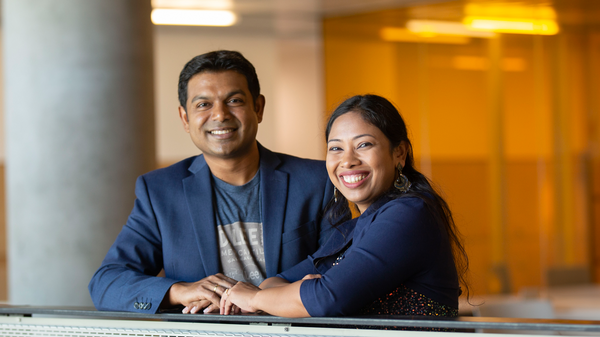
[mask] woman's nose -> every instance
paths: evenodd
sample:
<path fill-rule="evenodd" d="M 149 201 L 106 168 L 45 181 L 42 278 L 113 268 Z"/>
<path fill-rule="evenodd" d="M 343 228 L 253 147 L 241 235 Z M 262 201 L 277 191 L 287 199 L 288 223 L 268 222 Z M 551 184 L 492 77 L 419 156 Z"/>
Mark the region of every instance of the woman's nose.
<path fill-rule="evenodd" d="M 346 168 L 350 168 L 352 167 L 360 164 L 360 161 L 356 156 L 355 152 L 351 150 L 344 152 L 341 162 L 341 167 Z"/>

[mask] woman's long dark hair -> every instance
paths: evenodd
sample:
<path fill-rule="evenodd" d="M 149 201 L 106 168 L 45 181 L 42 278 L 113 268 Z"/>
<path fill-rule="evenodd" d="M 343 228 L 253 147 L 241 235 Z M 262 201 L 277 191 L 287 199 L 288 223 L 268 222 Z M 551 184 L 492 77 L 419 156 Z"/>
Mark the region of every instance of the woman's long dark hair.
<path fill-rule="evenodd" d="M 417 197 L 423 200 L 438 222 L 444 225 L 451 243 L 454 262 L 458 273 L 459 281 L 465 288 L 468 296 L 469 288 L 466 278 L 468 267 L 468 258 L 462 242 L 462 237 L 454 221 L 448 204 L 432 186 L 429 179 L 415 169 L 412 146 L 408 137 L 406 125 L 400 114 L 393 104 L 383 97 L 375 95 L 357 95 L 346 100 L 340 104 L 330 116 L 326 128 L 326 140 L 328 141 L 332 125 L 337 118 L 349 112 L 358 112 L 366 122 L 380 129 L 390 142 L 391 151 L 403 142 L 407 144 L 407 154 L 405 164 L 402 172 L 412 184 L 409 190 L 405 193 L 400 192 L 392 186 L 386 194 L 392 198 Z M 344 196 L 338 193 L 337 202 L 332 199 L 325 209 L 326 215 L 332 223 L 336 226 L 352 218 L 352 213 L 347 200 Z"/>

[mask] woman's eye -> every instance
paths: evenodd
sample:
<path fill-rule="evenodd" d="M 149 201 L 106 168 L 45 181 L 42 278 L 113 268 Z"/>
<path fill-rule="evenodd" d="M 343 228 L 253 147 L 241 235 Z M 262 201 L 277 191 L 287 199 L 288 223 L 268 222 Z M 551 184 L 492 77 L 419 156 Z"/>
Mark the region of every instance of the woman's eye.
<path fill-rule="evenodd" d="M 362 148 L 367 147 L 373 145 L 370 143 L 367 142 L 359 144 L 357 148 Z"/>
<path fill-rule="evenodd" d="M 339 147 L 333 146 L 329 148 L 329 151 L 338 151 L 342 149 Z"/>

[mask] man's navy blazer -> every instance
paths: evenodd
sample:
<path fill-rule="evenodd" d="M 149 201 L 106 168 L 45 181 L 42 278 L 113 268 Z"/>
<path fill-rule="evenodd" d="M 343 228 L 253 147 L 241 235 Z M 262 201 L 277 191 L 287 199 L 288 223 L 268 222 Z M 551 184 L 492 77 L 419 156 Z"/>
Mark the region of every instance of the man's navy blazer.
<path fill-rule="evenodd" d="M 125 225 L 89 284 L 90 293 L 97 310 L 156 312 L 170 286 L 177 281 L 194 282 L 208 276 L 221 272 L 217 230 L 215 222 L 214 201 L 211 180 L 211 173 L 202 154 L 182 161 L 169 167 L 153 171 L 139 177 L 136 183 L 136 198 L 134 207 Z M 298 263 L 314 252 L 328 237 L 331 228 L 326 220 L 322 219 L 322 210 L 332 197 L 333 190 L 323 161 L 303 159 L 269 151 L 259 144 L 260 158 L 260 186 L 263 223 L 263 238 L 267 277 L 272 277 Z M 162 269 L 166 277 L 155 277 Z"/>

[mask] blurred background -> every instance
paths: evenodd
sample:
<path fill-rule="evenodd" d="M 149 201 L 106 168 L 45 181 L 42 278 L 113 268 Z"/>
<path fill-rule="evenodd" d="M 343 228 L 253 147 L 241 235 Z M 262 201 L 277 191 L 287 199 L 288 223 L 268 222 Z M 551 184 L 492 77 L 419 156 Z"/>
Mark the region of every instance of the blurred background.
<path fill-rule="evenodd" d="M 1 95 L 4 131 L 0 149 L 0 237 L 0 301 L 14 304 L 91 305 L 86 285 L 132 209 L 135 176 L 199 153 L 181 127 L 177 114 L 177 79 L 182 66 L 195 55 L 217 49 L 240 50 L 256 67 L 267 104 L 257 139 L 271 150 L 324 160 L 324 123 L 329 112 L 349 95 L 375 93 L 393 101 L 407 122 L 418 168 L 435 183 L 450 205 L 463 236 L 470 261 L 471 294 L 477 297 L 508 295 L 536 296 L 560 286 L 585 285 L 597 296 L 600 271 L 600 2 L 595 0 L 472 0 L 450 1 L 416 0 L 87 0 L 3 0 L 0 29 L 2 33 L 3 87 Z M 212 19 L 224 14 L 223 26 L 184 25 L 167 16 L 175 10 L 218 10 L 207 14 Z M 85 128 L 103 124 L 100 131 Z M 88 165 L 100 156 L 101 164 Z"/>

